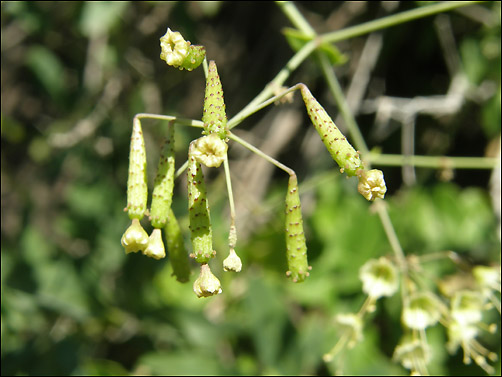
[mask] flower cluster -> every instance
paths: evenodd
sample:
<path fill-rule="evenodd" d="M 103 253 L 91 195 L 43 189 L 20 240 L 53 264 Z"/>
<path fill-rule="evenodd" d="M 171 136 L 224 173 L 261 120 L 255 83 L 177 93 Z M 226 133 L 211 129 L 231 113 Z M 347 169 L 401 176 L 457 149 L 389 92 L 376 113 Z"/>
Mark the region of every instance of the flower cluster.
<path fill-rule="evenodd" d="M 342 335 L 331 351 L 324 355 L 324 361 L 331 362 L 337 354 L 345 348 L 351 349 L 363 339 L 362 329 L 364 315 L 375 310 L 375 302 L 382 297 L 391 296 L 401 287 L 402 293 L 402 305 L 401 318 L 405 333 L 394 349 L 393 360 L 411 371 L 412 375 L 428 375 L 428 366 L 434 357 L 426 335 L 426 329 L 440 324 L 445 327 L 448 335 L 447 350 L 452 354 L 462 347 L 464 354 L 463 363 L 470 364 L 472 360 L 488 373 L 493 373 L 494 369 L 488 362 L 496 360 L 497 355 L 483 346 L 476 338 L 484 331 L 494 332 L 497 326 L 483 323 L 483 312 L 493 307 L 500 311 L 500 300 L 497 296 L 500 292 L 500 267 L 477 266 L 473 268 L 471 278 L 463 277 L 463 281 L 475 283 L 467 289 L 465 285 L 449 285 L 449 290 L 442 289 L 442 296 L 427 289 L 419 290 L 417 284 L 411 277 L 410 271 L 417 268 L 416 257 L 410 258 L 405 267 L 399 267 L 390 259 L 383 257 L 366 262 L 361 268 L 359 276 L 362 282 L 362 290 L 369 296 L 357 314 L 347 313 L 337 315 L 336 322 L 341 328 Z"/>

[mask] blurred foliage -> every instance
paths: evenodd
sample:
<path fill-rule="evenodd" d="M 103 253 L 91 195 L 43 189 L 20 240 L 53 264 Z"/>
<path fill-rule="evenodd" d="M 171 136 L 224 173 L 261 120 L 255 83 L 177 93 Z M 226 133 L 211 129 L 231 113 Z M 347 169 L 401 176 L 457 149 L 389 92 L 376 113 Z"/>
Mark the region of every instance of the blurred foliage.
<path fill-rule="evenodd" d="M 237 249 L 245 266 L 238 275 L 213 271 L 222 278 L 223 294 L 210 299 L 196 299 L 191 284 L 180 285 L 171 275 L 169 261 L 153 261 L 141 255 L 125 255 L 119 240 L 129 221 L 124 213 L 130 132 L 135 112 L 151 112 L 201 119 L 204 83 L 202 69 L 192 73 L 170 69 L 159 58 L 159 39 L 168 27 L 182 32 L 192 42 L 205 45 L 210 59 L 216 60 L 225 91 L 228 115 L 232 116 L 257 94 L 294 54 L 281 31 L 290 24 L 272 2 L 2 2 L 1 247 L 1 375 L 116 375 L 133 374 L 174 375 L 325 374 L 337 372 L 322 362 L 322 355 L 338 340 L 333 315 L 358 309 L 364 300 L 357 271 L 368 260 L 391 252 L 377 215 L 372 214 L 368 203 L 356 193 L 354 182 L 333 173 L 333 162 L 321 151 L 304 158 L 298 151 L 310 127 L 305 114 L 302 129 L 279 158 L 298 172 L 301 181 L 315 182 L 302 192 L 311 274 L 304 284 L 295 285 L 286 279 L 282 208 L 287 184 L 284 175 L 274 175 L 266 196 L 254 211 L 264 219 L 246 238 L 239 238 Z M 461 171 L 449 182 L 440 182 L 431 170 L 419 171 L 417 186 L 405 187 L 398 168 L 384 168 L 389 191 L 386 203 L 405 253 L 418 255 L 453 249 L 469 262 L 487 264 L 500 261 L 499 225 L 489 195 L 490 171 Z M 490 94 L 483 101 L 468 101 L 458 114 L 447 119 L 419 119 L 416 154 L 435 154 L 433 135 L 442 137 L 441 155 L 480 156 L 500 138 L 500 2 L 477 5 L 476 12 L 497 22 L 482 22 L 461 12 L 449 13 L 464 70 L 474 86 L 485 83 Z M 405 97 L 446 92 L 449 80 L 431 17 L 385 30 L 383 50 L 367 95 L 371 97 L 383 92 Z M 365 325 L 364 341 L 343 355 L 343 369 L 348 374 L 407 374 L 390 359 L 401 333 L 398 299 L 389 297 Z M 320 34 L 386 15 L 381 3 L 298 2 L 299 9 Z M 445 330 L 437 326 L 427 333 L 435 354 L 430 373 L 454 375 L 482 374 L 480 367 L 463 365 L 461 351 L 451 357 L 444 351 Z M 210 196 L 217 250 L 225 250 L 228 223 L 225 190 L 220 177 L 211 175 Z M 359 56 L 365 36 L 338 43 L 332 50 L 337 59 L 347 55 L 348 61 L 336 69 L 343 83 L 355 72 L 351 60 Z M 313 59 L 293 73 L 288 83 L 305 82 L 315 93 L 325 93 L 327 87 Z M 370 136 L 374 118 L 362 114 L 357 119 L 370 147 L 379 146 L 388 153 L 400 153 L 399 134 L 393 133 L 378 142 Z M 150 169 L 156 165 L 160 140 L 166 128 L 161 122 L 145 122 L 144 128 Z M 176 142 L 179 165 L 185 160 L 189 141 L 201 131 L 179 127 Z M 173 208 L 187 231 L 187 206 L 182 179 L 177 183 Z M 242 124 L 249 138 L 258 141 L 266 136 L 263 127 L 253 127 L 266 119 L 264 110 Z M 428 272 L 435 277 L 454 272 L 454 265 L 446 263 L 433 264 Z M 487 335 L 481 342 L 500 355 L 500 339 Z M 330 114 L 337 113 L 328 96 L 318 95 Z M 402 2 L 392 13 L 416 6 Z M 302 109 L 299 101 L 290 106 Z"/>

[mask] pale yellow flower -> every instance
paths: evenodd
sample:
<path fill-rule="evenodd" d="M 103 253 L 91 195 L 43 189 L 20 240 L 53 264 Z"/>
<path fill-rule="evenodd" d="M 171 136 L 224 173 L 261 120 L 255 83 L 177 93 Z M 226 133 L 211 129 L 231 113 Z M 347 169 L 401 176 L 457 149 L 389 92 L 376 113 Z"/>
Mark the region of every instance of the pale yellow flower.
<path fill-rule="evenodd" d="M 228 148 L 227 143 L 223 140 L 216 134 L 213 133 L 207 136 L 204 136 L 196 140 L 195 147 L 193 151 L 193 154 L 197 161 L 209 167 L 219 167 L 226 157 Z"/>
<path fill-rule="evenodd" d="M 160 58 L 165 61 L 169 65 L 174 67 L 178 67 L 181 65 L 188 54 L 189 50 L 190 43 L 184 40 L 183 36 L 178 32 L 172 32 L 168 27 L 166 34 L 160 38 L 161 50 Z"/>
<path fill-rule="evenodd" d="M 233 248 L 231 248 L 228 256 L 223 262 L 223 266 L 225 271 L 231 271 L 240 272 L 242 268 L 242 263 L 240 257 L 238 256 Z"/>
<path fill-rule="evenodd" d="M 143 252 L 144 255 L 151 257 L 158 260 L 166 256 L 164 244 L 163 243 L 161 229 L 156 228 L 152 232 L 151 236 L 149 237 L 148 244 L 146 248 Z"/>
<path fill-rule="evenodd" d="M 387 190 L 383 174 L 383 172 L 377 169 L 373 169 L 366 172 L 361 172 L 359 177 L 358 192 L 369 201 L 373 201 L 377 198 L 383 199 Z"/>
<path fill-rule="evenodd" d="M 205 263 L 201 265 L 201 269 L 199 277 L 194 281 L 193 289 L 196 294 L 199 298 L 204 297 L 208 297 L 222 293 L 221 285 L 220 281 L 213 275 L 208 264 Z"/>
<path fill-rule="evenodd" d="M 371 297 L 377 299 L 383 296 L 392 296 L 397 290 L 399 281 L 398 280 L 398 273 L 396 267 L 386 258 L 382 257 L 377 260 L 373 259 L 365 263 L 360 269 L 359 276 L 363 284 L 363 291 Z"/>
<path fill-rule="evenodd" d="M 145 249 L 148 243 L 148 235 L 141 225 L 138 218 L 133 218 L 132 223 L 122 236 L 121 241 L 122 246 L 125 248 L 126 253 L 142 251 Z"/>

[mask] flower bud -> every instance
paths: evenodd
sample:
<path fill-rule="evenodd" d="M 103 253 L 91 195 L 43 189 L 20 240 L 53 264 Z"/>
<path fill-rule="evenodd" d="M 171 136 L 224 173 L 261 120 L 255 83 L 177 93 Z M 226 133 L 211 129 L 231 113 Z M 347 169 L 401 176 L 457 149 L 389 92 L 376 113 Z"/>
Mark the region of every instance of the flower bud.
<path fill-rule="evenodd" d="M 161 229 L 154 229 L 150 235 L 146 249 L 143 252 L 144 255 L 151 257 L 158 260 L 163 258 L 166 256 L 165 249 L 162 238 Z"/>
<path fill-rule="evenodd" d="M 360 171 L 359 175 L 358 192 L 365 198 L 369 201 L 373 201 L 377 198 L 383 199 L 387 190 L 385 182 L 383 175 L 383 172 L 377 169 L 373 169 L 368 171 Z"/>
<path fill-rule="evenodd" d="M 208 297 L 219 294 L 222 292 L 220 281 L 213 275 L 208 264 L 205 263 L 201 265 L 201 269 L 199 277 L 194 281 L 193 289 L 196 294 L 199 298 L 204 297 Z"/>
<path fill-rule="evenodd" d="M 147 247 L 148 241 L 148 235 L 141 225 L 138 218 L 132 219 L 132 224 L 128 228 L 123 235 L 121 239 L 121 243 L 124 248 L 126 253 L 142 251 Z"/>

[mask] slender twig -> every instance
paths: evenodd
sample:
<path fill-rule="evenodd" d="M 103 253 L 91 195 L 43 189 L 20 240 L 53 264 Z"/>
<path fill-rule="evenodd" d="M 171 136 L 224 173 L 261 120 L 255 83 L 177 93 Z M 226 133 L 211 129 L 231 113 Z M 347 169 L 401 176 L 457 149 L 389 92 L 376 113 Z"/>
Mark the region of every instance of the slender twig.
<path fill-rule="evenodd" d="M 341 30 L 324 34 L 319 37 L 322 42 L 332 43 L 352 38 L 373 32 L 374 31 L 384 29 L 421 18 L 452 10 L 456 8 L 463 7 L 479 3 L 479 1 L 459 2 L 450 1 L 417 8 L 407 11 L 401 12 L 397 14 L 384 17 L 380 19 L 374 20 Z"/>
<path fill-rule="evenodd" d="M 228 137 L 233 140 L 265 159 L 280 169 L 284 171 L 290 175 L 290 176 L 295 174 L 294 170 L 290 168 L 266 154 L 259 149 L 255 147 L 251 144 L 234 134 L 229 131 Z"/>
<path fill-rule="evenodd" d="M 231 129 L 236 126 L 244 119 L 255 112 L 255 107 L 259 104 L 267 100 L 274 92 L 275 88 L 282 86 L 292 72 L 314 51 L 317 46 L 316 41 L 311 41 L 301 48 L 288 62 L 285 66 L 269 84 L 243 109 L 228 121 L 228 128 Z"/>
<path fill-rule="evenodd" d="M 181 118 L 174 116 L 156 114 L 144 113 L 139 113 L 135 115 L 135 118 L 142 119 L 142 118 L 147 119 L 156 119 L 161 120 L 176 121 L 176 124 L 201 128 L 203 127 L 203 122 L 201 121 L 184 118 Z"/>
<path fill-rule="evenodd" d="M 234 203 L 233 192 L 231 182 L 230 170 L 229 167 L 228 160 L 227 156 L 224 160 L 224 168 L 227 187 L 229 202 L 229 203 L 231 222 L 234 223 L 236 215 L 235 212 L 235 207 Z"/>
<path fill-rule="evenodd" d="M 437 156 L 420 156 L 418 155 L 406 156 L 395 154 L 384 154 L 370 153 L 363 158 L 375 165 L 386 166 L 401 166 L 408 165 L 418 167 L 437 169 L 449 168 L 454 169 L 492 169 L 500 164 L 500 159 L 493 157 L 459 157 Z"/>

